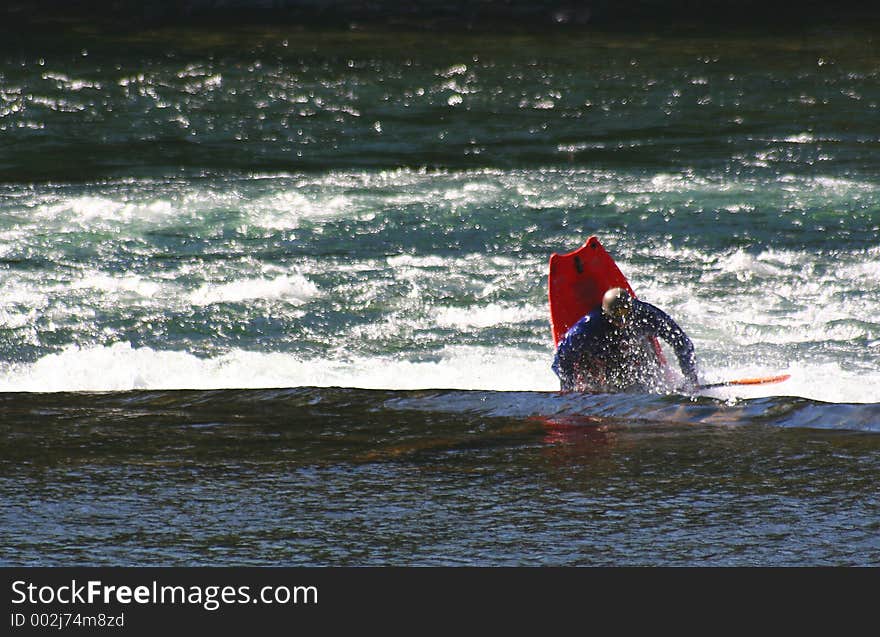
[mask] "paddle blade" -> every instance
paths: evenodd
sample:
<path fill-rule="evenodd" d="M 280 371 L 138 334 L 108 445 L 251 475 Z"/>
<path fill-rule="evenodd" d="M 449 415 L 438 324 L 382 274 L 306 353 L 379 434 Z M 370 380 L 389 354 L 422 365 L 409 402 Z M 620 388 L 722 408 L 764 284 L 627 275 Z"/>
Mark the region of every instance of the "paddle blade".
<path fill-rule="evenodd" d="M 701 385 L 697 386 L 700 390 L 718 387 L 749 385 L 759 385 L 783 382 L 789 379 L 792 376 L 789 374 L 783 374 L 774 376 L 745 378 Z"/>

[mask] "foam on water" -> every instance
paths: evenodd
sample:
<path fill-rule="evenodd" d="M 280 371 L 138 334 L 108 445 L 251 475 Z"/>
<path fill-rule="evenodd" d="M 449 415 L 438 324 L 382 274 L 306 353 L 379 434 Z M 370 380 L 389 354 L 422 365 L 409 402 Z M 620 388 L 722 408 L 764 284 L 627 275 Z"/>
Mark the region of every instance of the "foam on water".
<path fill-rule="evenodd" d="M 492 303 L 487 305 L 472 307 L 439 307 L 434 312 L 436 325 L 443 327 L 450 327 L 459 329 L 476 328 L 487 328 L 507 325 L 513 323 L 521 323 L 533 321 L 539 321 L 545 318 L 544 313 L 539 311 L 535 307 L 513 306 L 506 304 Z"/>
<path fill-rule="evenodd" d="M 295 354 L 234 350 L 220 356 L 205 358 L 179 351 L 159 351 L 146 347 L 134 347 L 127 342 L 88 348 L 69 346 L 59 352 L 45 356 L 31 364 L 3 364 L 0 368 L 0 391 L 42 392 L 244 388 L 249 389 L 310 386 L 400 390 L 433 389 L 477 390 L 507 392 L 557 392 L 558 382 L 549 365 L 549 353 L 540 351 L 527 351 L 506 347 L 449 346 L 431 357 L 410 354 L 340 358 L 305 358 Z M 708 382 L 790 373 L 790 381 L 768 385 L 727 387 L 703 391 L 704 395 L 726 400 L 775 396 L 791 396 L 836 403 L 880 403 L 880 371 L 866 374 L 843 370 L 833 362 L 814 365 L 794 365 L 783 368 L 755 364 L 714 369 L 700 380 Z"/>
<path fill-rule="evenodd" d="M 792 378 L 783 382 L 765 385 L 725 387 L 703 391 L 704 395 L 725 399 L 740 398 L 755 398 L 773 396 L 786 396 L 806 398 L 829 403 L 880 403 L 880 372 L 864 373 L 843 369 L 835 362 L 807 364 L 800 363 L 787 366 L 768 366 L 755 364 L 714 369 L 700 381 L 712 382 L 790 374 Z"/>
<path fill-rule="evenodd" d="M 600 235 L 641 297 L 669 312 L 694 339 L 704 381 L 790 372 L 793 378 L 782 385 L 716 390 L 717 397 L 785 395 L 844 402 L 877 402 L 880 339 L 880 246 L 863 241 L 879 191 L 873 181 L 784 175 L 769 187 L 759 179 L 683 173 L 627 174 L 579 168 L 533 169 L 338 171 L 323 174 L 247 176 L 200 180 L 121 181 L 75 187 L 49 185 L 7 190 L 0 213 L 3 258 L 15 266 L 0 271 L 0 326 L 6 335 L 2 387 L 34 391 L 90 389 L 261 387 L 312 385 L 396 389 L 445 388 L 510 391 L 553 391 L 559 386 L 552 372 L 546 299 L 546 264 L 550 252 L 575 249 L 592 232 Z M 834 232 L 859 235 L 843 249 L 813 233 L 813 243 L 733 240 L 709 226 L 720 222 L 757 231 L 766 220 L 788 232 L 800 224 L 828 223 L 839 229 L 841 218 L 856 225 Z M 779 215 L 760 216 L 756 196 Z"/>
<path fill-rule="evenodd" d="M 275 193 L 244 204 L 243 212 L 249 224 L 272 230 L 297 229 L 305 219 L 313 223 L 325 222 L 340 218 L 347 218 L 359 212 L 357 202 L 352 198 L 341 193 L 329 196 L 321 192 L 310 193 L 299 190 L 293 190 L 280 193 Z"/>
<path fill-rule="evenodd" d="M 162 225 L 175 222 L 182 208 L 173 201 L 163 198 L 132 202 L 124 196 L 109 193 L 103 196 L 89 195 L 66 197 L 58 199 L 50 195 L 37 200 L 36 210 L 30 217 L 31 222 L 43 228 L 54 227 L 63 232 L 70 232 L 77 229 L 84 229 L 88 230 L 114 228 L 119 229 L 135 224 L 139 226 Z"/>
<path fill-rule="evenodd" d="M 92 270 L 82 273 L 80 277 L 73 280 L 65 286 L 72 290 L 91 290 L 95 292 L 116 295 L 135 295 L 145 299 L 149 299 L 155 296 L 160 290 L 161 286 L 158 282 L 149 280 L 142 276 L 130 274 L 112 276 L 106 273 Z"/>
<path fill-rule="evenodd" d="M 280 275 L 270 279 L 243 279 L 220 284 L 206 283 L 189 295 L 190 301 L 196 305 L 208 305 L 216 303 L 238 303 L 243 301 L 256 299 L 273 300 L 284 300 L 297 304 L 301 304 L 314 297 L 319 293 L 317 287 L 303 275 Z"/>
<path fill-rule="evenodd" d="M 128 343 L 117 343 L 113 345 L 83 348 L 71 345 L 57 353 L 48 355 L 31 364 L 3 364 L 0 368 L 0 391 L 107 391 L 141 389 L 179 389 L 268 388 L 310 386 L 321 387 L 348 387 L 368 389 L 461 389 L 554 391 L 558 385 L 543 353 L 518 351 L 507 348 L 468 347 L 450 347 L 427 360 L 416 355 L 310 359 L 291 354 L 252 352 L 237 349 L 213 358 L 202 358 L 182 351 L 159 351 L 146 347 L 137 348 Z"/>

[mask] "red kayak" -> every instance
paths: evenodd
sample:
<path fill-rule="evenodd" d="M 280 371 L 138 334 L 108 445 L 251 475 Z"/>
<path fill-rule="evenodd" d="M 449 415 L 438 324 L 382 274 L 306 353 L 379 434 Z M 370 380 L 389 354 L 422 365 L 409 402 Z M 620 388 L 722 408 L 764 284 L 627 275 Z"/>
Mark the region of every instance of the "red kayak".
<path fill-rule="evenodd" d="M 637 298 L 627 279 L 596 236 L 591 236 L 581 248 L 565 254 L 552 253 L 549 262 L 548 291 L 551 323 L 554 345 L 558 345 L 568 330 L 581 318 L 601 305 L 602 298 L 607 290 L 614 287 L 625 288 L 632 296 Z M 657 364 L 665 367 L 666 362 L 659 343 L 655 337 L 653 343 L 657 358 Z"/>

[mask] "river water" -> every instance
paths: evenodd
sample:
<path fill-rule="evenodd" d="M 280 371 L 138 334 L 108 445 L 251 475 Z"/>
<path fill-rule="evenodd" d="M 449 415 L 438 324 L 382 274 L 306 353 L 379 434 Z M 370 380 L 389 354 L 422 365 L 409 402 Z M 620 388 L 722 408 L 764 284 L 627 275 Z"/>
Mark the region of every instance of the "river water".
<path fill-rule="evenodd" d="M 855 30 L 796 34 L 652 35 L 575 31 L 494 34 L 367 30 L 323 31 L 280 27 L 181 29 L 29 38 L 4 45 L 0 65 L 0 561 L 4 565 L 878 565 L 880 561 L 880 50 L 875 35 Z M 546 283 L 548 256 L 577 248 L 597 234 L 642 298 L 669 312 L 694 340 L 702 381 L 787 373 L 784 384 L 708 390 L 701 395 L 561 395 L 553 372 Z"/>

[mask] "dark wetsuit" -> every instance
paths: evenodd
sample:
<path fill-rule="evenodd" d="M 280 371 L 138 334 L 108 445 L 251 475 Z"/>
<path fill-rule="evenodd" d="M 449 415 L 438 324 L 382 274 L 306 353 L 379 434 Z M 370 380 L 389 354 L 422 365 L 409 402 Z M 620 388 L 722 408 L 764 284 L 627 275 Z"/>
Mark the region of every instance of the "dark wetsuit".
<path fill-rule="evenodd" d="M 673 347 L 683 374 L 692 385 L 698 384 L 693 344 L 681 328 L 666 313 L 650 304 L 632 298 L 632 312 L 625 326 L 617 327 L 597 308 L 574 324 L 559 343 L 552 368 L 560 379 L 562 391 L 658 391 L 664 389 L 663 369 L 658 365 L 652 337 L 659 337 Z"/>

